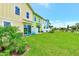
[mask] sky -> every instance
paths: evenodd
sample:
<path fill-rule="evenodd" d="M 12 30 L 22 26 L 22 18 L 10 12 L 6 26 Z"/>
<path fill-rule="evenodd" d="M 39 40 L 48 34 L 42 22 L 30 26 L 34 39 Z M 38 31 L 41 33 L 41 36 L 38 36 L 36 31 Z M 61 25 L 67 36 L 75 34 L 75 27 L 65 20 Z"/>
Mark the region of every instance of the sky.
<path fill-rule="evenodd" d="M 79 21 L 79 4 L 77 3 L 32 3 L 30 4 L 34 11 L 46 19 L 50 19 L 49 20 L 54 27 L 66 27 L 67 25 L 71 25 L 69 26 L 76 24 L 74 23 L 78 23 Z"/>

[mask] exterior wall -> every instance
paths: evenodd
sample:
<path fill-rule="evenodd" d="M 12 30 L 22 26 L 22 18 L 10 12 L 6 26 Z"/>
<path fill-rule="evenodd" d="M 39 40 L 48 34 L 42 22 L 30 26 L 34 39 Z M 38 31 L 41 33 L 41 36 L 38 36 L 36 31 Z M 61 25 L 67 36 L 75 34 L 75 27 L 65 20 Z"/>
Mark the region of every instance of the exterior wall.
<path fill-rule="evenodd" d="M 50 28 L 49 27 L 49 20 L 46 20 L 46 29 Z"/>
<path fill-rule="evenodd" d="M 40 26 L 40 33 L 42 30 L 42 24 L 43 20 L 42 22 L 43 19 L 37 15 L 35 13 L 33 16 L 33 24 L 35 31 L 34 29 L 35 33 L 39 33 L 38 30 L 37 25 L 36 27 L 37 22 Z M 36 17 L 36 21 L 34 21 L 34 17 Z M 40 21 L 39 22 L 39 20 L 40 20 Z"/>
<path fill-rule="evenodd" d="M 49 24 L 47 20 L 43 19 L 41 21 L 42 27 L 41 27 L 43 32 L 48 32 L 49 30 Z"/>
<path fill-rule="evenodd" d="M 37 17 L 34 13 L 33 16 L 33 28 L 32 26 L 33 30 L 32 28 L 32 33 L 37 34 L 38 34 L 38 27 L 37 29 L 36 25 L 38 22 L 38 15 Z M 34 17 L 36 17 L 36 21 L 34 21 Z"/>
<path fill-rule="evenodd" d="M 27 22 L 27 20 L 32 21 L 33 17 L 33 15 L 32 11 L 28 6 L 27 4 L 21 3 L 0 3 L 0 25 L 3 25 L 3 21 L 7 21 L 11 22 L 12 26 L 16 26 L 19 27 L 20 31 L 23 32 L 24 32 L 24 24 L 22 22 L 23 19 L 26 19 Z M 15 12 L 15 6 L 19 7 L 20 9 L 20 15 L 16 15 Z M 30 18 L 28 20 L 26 17 L 26 12 L 29 12 L 30 14 Z"/>
<path fill-rule="evenodd" d="M 45 20 L 41 19 L 41 31 L 45 30 L 44 29 L 44 21 Z"/>
<path fill-rule="evenodd" d="M 34 26 L 36 29 L 36 23 L 39 23 L 40 25 L 40 31 L 43 31 L 44 33 L 44 28 L 46 24 L 45 21 L 46 20 L 34 14 L 33 18 L 34 17 L 36 16 L 36 21 L 34 21 Z M 39 21 L 40 18 L 40 23 Z"/>
<path fill-rule="evenodd" d="M 44 23 L 45 29 L 44 27 L 44 32 L 49 32 L 50 31 L 49 24 L 49 20 L 45 20 Z"/>

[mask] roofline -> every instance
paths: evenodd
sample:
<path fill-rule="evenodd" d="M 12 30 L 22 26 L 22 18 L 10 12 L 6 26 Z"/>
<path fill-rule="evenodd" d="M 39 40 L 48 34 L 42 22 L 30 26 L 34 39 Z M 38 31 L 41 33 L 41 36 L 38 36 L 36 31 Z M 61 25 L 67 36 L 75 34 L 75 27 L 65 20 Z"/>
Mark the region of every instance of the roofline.
<path fill-rule="evenodd" d="M 41 18 L 41 19 L 45 20 L 47 20 L 35 12 L 32 8 L 29 3 L 26 3 L 32 11 L 33 13 L 34 14 Z"/>
<path fill-rule="evenodd" d="M 46 20 L 44 18 L 35 12 L 34 13 L 34 14 L 44 20 Z"/>
<path fill-rule="evenodd" d="M 26 3 L 32 11 L 33 13 L 34 11 L 32 8 L 29 3 Z"/>

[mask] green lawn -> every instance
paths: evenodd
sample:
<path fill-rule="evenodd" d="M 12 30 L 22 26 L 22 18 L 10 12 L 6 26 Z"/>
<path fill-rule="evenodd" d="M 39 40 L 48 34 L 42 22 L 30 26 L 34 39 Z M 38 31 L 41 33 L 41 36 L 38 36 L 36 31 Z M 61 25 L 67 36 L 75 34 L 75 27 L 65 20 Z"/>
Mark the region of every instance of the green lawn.
<path fill-rule="evenodd" d="M 67 56 L 65 55 L 70 56 L 75 55 L 73 56 L 77 55 L 76 56 L 78 55 L 79 57 L 79 34 L 78 33 L 64 32 L 57 32 L 53 33 L 46 33 L 35 35 L 34 35 L 27 37 L 27 42 L 30 44 L 31 48 L 29 52 L 28 53 L 27 55 L 25 51 L 24 55 L 35 56 L 64 56 L 62 55 Z"/>

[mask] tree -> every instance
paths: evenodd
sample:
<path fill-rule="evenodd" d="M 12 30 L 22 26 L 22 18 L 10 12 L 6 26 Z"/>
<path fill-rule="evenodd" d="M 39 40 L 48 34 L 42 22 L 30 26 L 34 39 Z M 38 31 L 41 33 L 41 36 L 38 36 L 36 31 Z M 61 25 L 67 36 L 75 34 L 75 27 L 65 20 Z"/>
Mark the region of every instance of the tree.
<path fill-rule="evenodd" d="M 48 27 L 51 29 L 54 27 L 51 25 Z"/>
<path fill-rule="evenodd" d="M 67 28 L 63 27 L 60 27 L 59 30 L 61 31 L 63 31 Z"/>
<path fill-rule="evenodd" d="M 79 29 L 79 23 L 76 23 L 75 25 L 76 27 L 77 32 Z"/>
<path fill-rule="evenodd" d="M 69 29 L 69 25 L 67 25 L 66 31 L 70 30 Z"/>
<path fill-rule="evenodd" d="M 71 32 L 74 32 L 76 30 L 76 26 L 74 25 L 69 27 L 71 28 Z"/>

